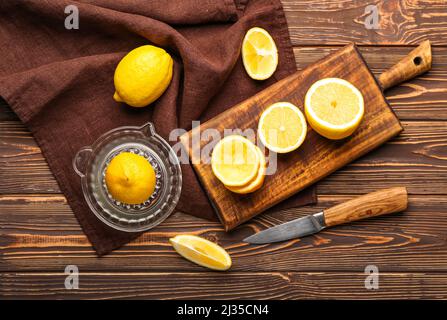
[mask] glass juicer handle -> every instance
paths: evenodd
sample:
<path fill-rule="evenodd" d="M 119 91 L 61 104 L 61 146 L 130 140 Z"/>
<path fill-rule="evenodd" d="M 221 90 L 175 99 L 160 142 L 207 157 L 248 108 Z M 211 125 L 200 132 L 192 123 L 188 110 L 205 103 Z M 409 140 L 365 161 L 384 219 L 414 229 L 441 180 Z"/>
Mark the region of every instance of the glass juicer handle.
<path fill-rule="evenodd" d="M 152 122 L 148 122 L 139 128 L 139 129 L 145 136 L 150 137 L 154 136 L 156 134 L 155 129 L 155 128 Z"/>
<path fill-rule="evenodd" d="M 86 172 L 87 164 L 91 157 L 93 149 L 89 146 L 84 146 L 86 147 L 83 147 L 78 151 L 73 159 L 73 160 L 72 164 L 75 171 L 80 177 L 84 177 Z"/>

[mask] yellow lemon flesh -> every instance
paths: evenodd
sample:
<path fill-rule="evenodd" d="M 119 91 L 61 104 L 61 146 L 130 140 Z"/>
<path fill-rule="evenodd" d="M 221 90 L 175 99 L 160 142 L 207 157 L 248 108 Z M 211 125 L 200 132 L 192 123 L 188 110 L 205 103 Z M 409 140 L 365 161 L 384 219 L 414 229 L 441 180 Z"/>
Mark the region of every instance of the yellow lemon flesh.
<path fill-rule="evenodd" d="M 317 81 L 313 84 L 308 91 L 305 98 L 305 113 L 308 121 L 312 128 L 321 135 L 329 139 L 337 140 L 345 138 L 351 135 L 358 127 L 364 115 L 364 100 L 360 91 L 348 81 L 337 78 L 328 78 Z"/>
<path fill-rule="evenodd" d="M 258 147 L 256 147 L 259 155 L 260 161 L 260 163 L 257 175 L 250 182 L 243 186 L 239 187 L 234 187 L 226 186 L 226 188 L 233 192 L 240 194 L 247 194 L 256 191 L 261 188 L 265 179 L 266 169 L 267 169 L 265 156 L 261 149 Z"/>
<path fill-rule="evenodd" d="M 212 170 L 215 175 L 224 185 L 234 187 L 246 185 L 249 182 L 257 175 L 260 162 L 260 157 L 255 145 L 251 141 L 240 135 L 232 135 L 225 137 L 217 143 L 213 150 L 211 158 L 211 164 Z"/>
<path fill-rule="evenodd" d="M 150 45 L 146 45 L 137 48 L 128 53 L 119 63 L 115 71 L 114 78 L 115 90 L 114 99 L 119 102 L 124 102 L 133 107 L 143 107 L 150 104 L 161 96 L 167 88 L 171 81 L 172 77 L 173 61 L 170 55 L 164 49 Z"/>
<path fill-rule="evenodd" d="M 278 102 L 267 108 L 261 115 L 258 125 L 258 132 L 261 142 L 269 149 L 277 153 L 288 153 L 298 148 L 303 143 L 307 133 L 307 126 L 305 118 L 302 112 L 293 104 L 286 102 Z"/>
<path fill-rule="evenodd" d="M 170 242 L 176 251 L 185 258 L 201 266 L 214 270 L 223 271 L 227 270 L 231 267 L 232 263 L 231 257 L 229 255 L 222 247 L 210 241 L 200 237 L 191 235 L 178 235 L 173 238 L 169 239 Z"/>
<path fill-rule="evenodd" d="M 246 71 L 250 77 L 256 80 L 264 80 L 272 76 L 276 69 L 278 64 L 278 53 L 276 45 L 270 34 L 265 30 L 258 27 L 254 27 L 247 32 L 244 38 L 242 46 L 242 57 L 244 66 Z"/>
<path fill-rule="evenodd" d="M 111 194 L 114 199 L 126 204 L 140 204 L 146 201 L 154 191 L 156 182 L 155 171 L 149 162 L 142 156 L 128 152 L 123 152 L 113 158 L 107 167 L 105 175 L 105 180 L 108 192 Z"/>

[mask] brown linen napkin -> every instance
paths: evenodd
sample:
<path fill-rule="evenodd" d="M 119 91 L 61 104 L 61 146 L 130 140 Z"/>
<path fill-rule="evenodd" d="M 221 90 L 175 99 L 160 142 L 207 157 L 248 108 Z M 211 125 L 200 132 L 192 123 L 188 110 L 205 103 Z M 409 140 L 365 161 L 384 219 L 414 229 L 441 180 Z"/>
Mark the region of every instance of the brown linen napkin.
<path fill-rule="evenodd" d="M 184 0 L 172 1 L 120 0 L 108 1 L 102 0 L 70 1 L 13 0 L 0 2 L 0 93 L 33 134 L 71 207 L 97 253 L 103 255 L 135 238 L 137 235 L 115 231 L 104 225 L 90 212 L 82 194 L 79 178 L 72 169 L 71 163 L 74 155 L 82 146 L 92 144 L 100 135 L 113 128 L 125 125 L 141 125 L 149 121 L 154 122 L 157 132 L 167 139 L 173 128 L 190 129 L 192 120 L 205 121 L 295 71 L 296 67 L 283 10 L 279 0 Z M 149 107 L 137 109 L 116 103 L 112 98 L 114 92 L 113 79 L 114 69 L 121 58 L 132 49 L 149 42 L 170 51 L 175 61 L 173 81 L 161 98 Z M 239 52 L 245 31 L 254 26 L 259 26 L 268 30 L 276 41 L 279 51 L 279 66 L 273 77 L 265 82 L 252 81 L 244 71 Z M 178 210 L 203 218 L 217 219 L 190 165 L 183 165 L 183 188 Z M 311 188 L 280 204 L 281 209 L 315 202 L 315 189 Z M 68 30 L 63 26 L 67 15 L 63 10 L 69 5 L 75 5 L 79 11 L 79 29 Z"/>

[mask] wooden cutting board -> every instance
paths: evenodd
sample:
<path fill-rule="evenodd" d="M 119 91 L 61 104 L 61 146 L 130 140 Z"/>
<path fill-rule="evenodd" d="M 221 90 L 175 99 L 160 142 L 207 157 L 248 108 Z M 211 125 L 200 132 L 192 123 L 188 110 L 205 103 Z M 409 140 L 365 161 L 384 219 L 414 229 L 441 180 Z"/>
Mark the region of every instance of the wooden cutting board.
<path fill-rule="evenodd" d="M 369 69 L 355 45 L 351 44 L 298 72 L 278 82 L 259 93 L 185 134 L 181 138 L 181 142 L 187 150 L 196 173 L 208 195 L 222 223 L 227 231 L 318 181 L 331 173 L 382 144 L 403 130 L 402 126 L 383 95 L 382 89 Z M 290 153 L 277 156 L 277 169 L 275 173 L 266 177 L 263 187 L 256 192 L 246 195 L 235 194 L 225 188 L 212 172 L 210 163 L 200 162 L 201 151 L 211 141 L 200 135 L 205 129 L 217 129 L 223 138 L 224 129 L 252 129 L 256 132 L 259 118 L 263 111 L 272 104 L 279 101 L 291 102 L 303 110 L 304 96 L 311 85 L 318 80 L 326 77 L 336 77 L 348 80 L 363 93 L 365 105 L 365 114 L 361 124 L 352 136 L 340 141 L 328 140 L 309 128 L 305 141 L 299 149 Z M 387 88 L 398 83 L 409 79 L 429 69 L 431 65 L 431 51 L 429 42 L 425 42 L 407 57 L 381 76 L 379 80 L 383 88 Z M 192 140 L 196 146 L 192 149 Z M 197 148 L 200 140 L 200 150 Z"/>

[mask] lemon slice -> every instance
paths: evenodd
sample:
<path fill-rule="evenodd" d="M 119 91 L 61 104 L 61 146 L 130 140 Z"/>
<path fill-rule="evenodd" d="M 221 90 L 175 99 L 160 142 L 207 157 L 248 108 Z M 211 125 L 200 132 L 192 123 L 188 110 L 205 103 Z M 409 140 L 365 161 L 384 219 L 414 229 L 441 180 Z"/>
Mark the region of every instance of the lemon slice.
<path fill-rule="evenodd" d="M 277 153 L 288 153 L 298 148 L 303 142 L 307 133 L 307 126 L 305 118 L 302 112 L 293 104 L 286 102 L 278 102 L 267 108 L 261 115 L 258 126 L 258 134 L 263 144 L 269 149 Z"/>
<path fill-rule="evenodd" d="M 267 171 L 266 165 L 266 161 L 265 156 L 261 149 L 258 147 L 256 147 L 260 158 L 260 163 L 258 172 L 254 179 L 251 181 L 246 185 L 239 187 L 234 187 L 226 186 L 226 188 L 233 192 L 240 194 L 246 194 L 251 193 L 258 190 L 260 188 L 261 188 L 265 179 L 266 169 Z"/>
<path fill-rule="evenodd" d="M 305 113 L 308 121 L 312 128 L 321 135 L 327 138 L 336 140 L 345 138 L 351 135 L 358 127 L 364 115 L 364 100 L 360 91 L 348 81 L 337 78 L 328 78 L 317 81 L 313 84 L 308 91 L 305 98 Z"/>
<path fill-rule="evenodd" d="M 240 135 L 232 135 L 225 137 L 217 143 L 212 152 L 211 161 L 212 171 L 223 184 L 229 186 L 242 186 L 248 183 L 257 175 L 260 161 L 256 146 L 251 141 Z"/>
<path fill-rule="evenodd" d="M 270 34 L 264 29 L 258 27 L 254 27 L 247 31 L 242 44 L 242 55 L 243 63 L 247 73 L 252 79 L 259 80 L 264 80 L 270 77 L 276 70 L 278 63 L 278 53 L 276 45 Z"/>
<path fill-rule="evenodd" d="M 220 246 L 210 241 L 200 237 L 192 235 L 178 235 L 173 238 L 169 239 L 170 242 L 176 251 L 185 258 L 197 264 L 210 269 L 222 271 L 228 270 L 232 264 L 232 260 L 228 253 Z"/>

